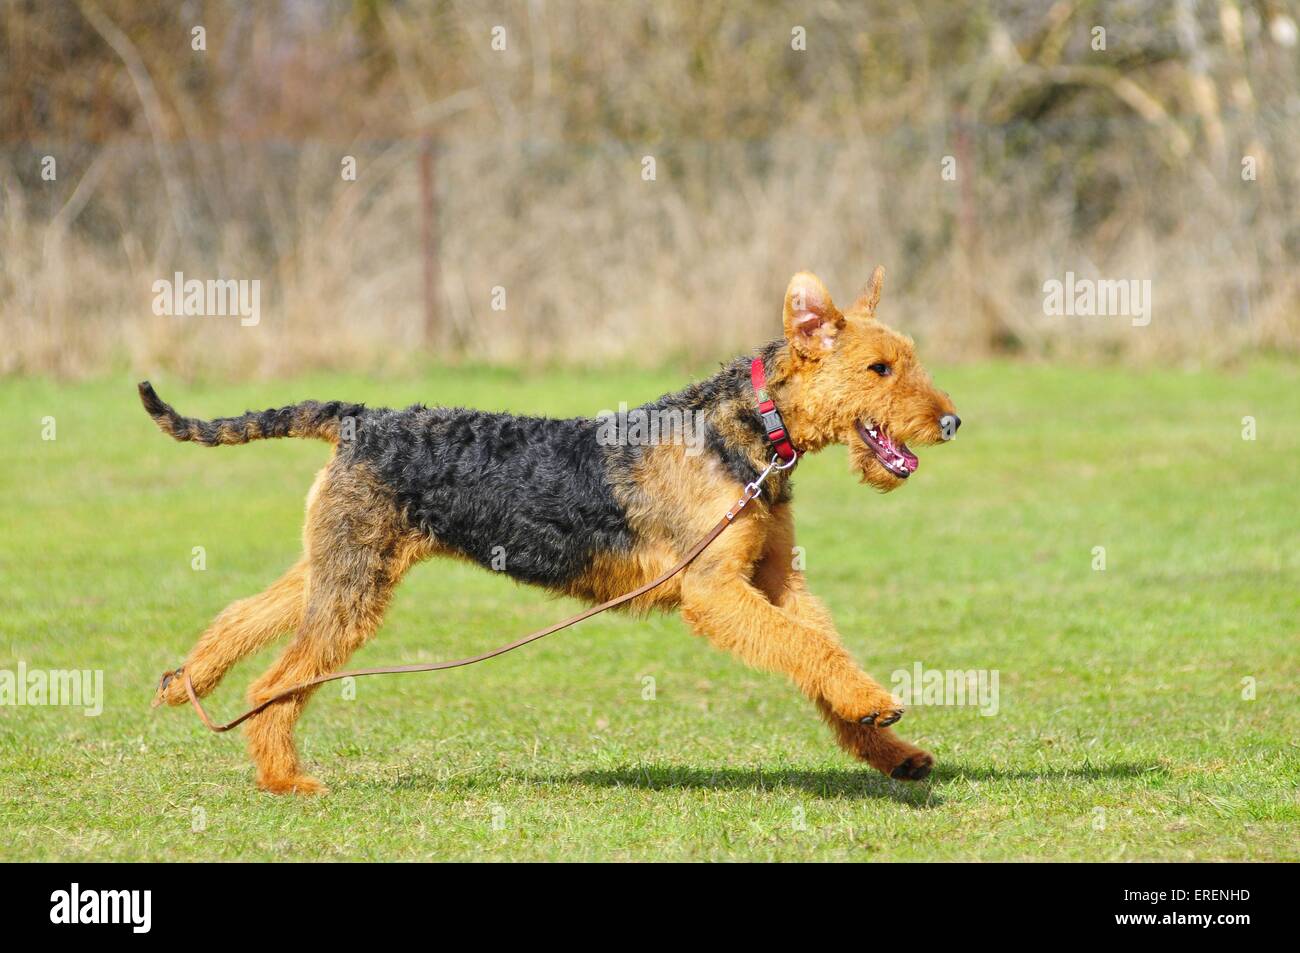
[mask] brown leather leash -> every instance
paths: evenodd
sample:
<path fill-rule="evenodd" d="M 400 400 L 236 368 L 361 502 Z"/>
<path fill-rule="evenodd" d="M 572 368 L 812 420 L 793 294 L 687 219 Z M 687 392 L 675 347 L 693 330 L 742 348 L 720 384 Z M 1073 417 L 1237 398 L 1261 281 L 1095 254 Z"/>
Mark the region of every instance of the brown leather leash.
<path fill-rule="evenodd" d="M 474 656 L 443 662 L 391 666 L 351 670 L 326 675 L 295 685 L 272 696 L 225 724 L 216 724 L 202 706 L 192 684 L 191 675 L 182 668 L 162 674 L 158 691 L 164 690 L 174 677 L 183 675 L 188 697 L 199 718 L 208 729 L 216 733 L 229 731 L 273 704 L 320 684 L 351 677 L 437 671 L 470 665 L 502 655 L 603 612 L 628 602 L 657 588 L 682 571 L 725 531 L 748 503 L 760 494 L 762 483 L 775 470 L 783 471 L 792 468 L 798 459 L 797 454 L 784 463 L 777 455 L 753 482 L 746 485 L 743 495 L 711 530 L 693 546 L 679 563 L 656 578 L 631 591 L 494 649 Z"/>

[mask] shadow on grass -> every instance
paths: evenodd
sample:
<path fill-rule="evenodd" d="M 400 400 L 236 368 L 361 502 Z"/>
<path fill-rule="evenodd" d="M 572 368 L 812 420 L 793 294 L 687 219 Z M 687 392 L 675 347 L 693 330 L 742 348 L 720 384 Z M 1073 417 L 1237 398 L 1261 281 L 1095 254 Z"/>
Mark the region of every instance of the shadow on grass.
<path fill-rule="evenodd" d="M 961 780 L 974 781 L 1069 781 L 1082 782 L 1134 778 L 1150 775 L 1166 776 L 1168 772 L 1166 767 L 1156 762 L 1137 763 L 1127 762 L 1100 765 L 1089 763 L 1073 766 L 1042 767 L 1030 769 L 1014 769 L 980 765 L 953 764 L 940 762 L 936 765 L 931 778 L 933 782 L 944 782 Z"/>
<path fill-rule="evenodd" d="M 796 789 L 821 798 L 886 799 L 916 807 L 933 807 L 943 802 L 929 785 L 890 780 L 870 768 L 804 769 L 695 768 L 669 765 L 639 765 L 615 769 L 593 770 L 531 778 L 537 782 L 604 787 L 628 787 L 649 790 L 693 789 L 714 790 L 749 790 L 758 791 Z"/>
<path fill-rule="evenodd" d="M 935 786 L 954 781 L 1011 781 L 1042 782 L 1063 780 L 1081 782 L 1133 778 L 1165 771 L 1157 763 L 1126 763 L 1019 769 L 1005 769 L 984 765 L 938 764 L 929 780 L 921 783 L 893 781 L 868 768 L 838 768 L 815 770 L 787 769 L 768 770 L 733 768 L 703 769 L 666 765 L 645 765 L 531 778 L 535 781 L 605 787 L 633 787 L 652 790 L 680 788 L 723 790 L 746 789 L 759 791 L 792 787 L 823 798 L 867 798 L 888 799 L 919 807 L 932 807 L 944 803 Z"/>
<path fill-rule="evenodd" d="M 1160 764 L 1124 762 L 1106 765 L 1087 764 L 1017 770 L 986 765 L 938 764 L 928 782 L 893 781 L 865 766 L 821 769 L 701 768 L 663 764 L 632 765 L 613 769 L 592 769 L 567 773 L 485 772 L 445 779 L 420 771 L 404 771 L 400 779 L 391 782 L 375 779 L 361 782 L 385 788 L 450 788 L 490 790 L 509 782 L 540 786 L 579 786 L 609 788 L 631 788 L 653 791 L 690 789 L 714 791 L 736 790 L 767 791 L 795 790 L 824 799 L 883 799 L 918 808 L 932 808 L 943 804 L 942 786 L 955 781 L 988 782 L 1007 781 L 1028 783 L 1062 781 L 1081 783 L 1129 779 L 1168 773 Z"/>
<path fill-rule="evenodd" d="M 358 778 L 349 783 L 388 790 L 405 789 L 452 789 L 481 792 L 495 790 L 510 784 L 541 788 L 587 787 L 610 788 L 632 788 L 651 791 L 692 789 L 699 790 L 750 790 L 754 791 L 799 790 L 821 798 L 888 799 L 918 807 L 929 807 L 942 803 L 930 785 L 890 780 L 868 768 L 823 769 L 695 768 L 686 766 L 651 764 L 610 769 L 541 774 L 510 771 L 487 771 L 448 777 L 420 770 L 405 770 L 395 779 Z"/>

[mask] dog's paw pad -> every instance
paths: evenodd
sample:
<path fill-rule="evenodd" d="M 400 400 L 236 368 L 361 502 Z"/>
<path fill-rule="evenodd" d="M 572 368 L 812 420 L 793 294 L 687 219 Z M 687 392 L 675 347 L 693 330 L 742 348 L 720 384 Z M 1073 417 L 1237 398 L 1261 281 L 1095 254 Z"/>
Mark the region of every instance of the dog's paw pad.
<path fill-rule="evenodd" d="M 891 778 L 902 780 L 917 781 L 924 780 L 931 772 L 934 762 L 933 756 L 925 752 L 918 752 L 896 766 L 890 774 Z"/>
<path fill-rule="evenodd" d="M 900 720 L 905 712 L 904 708 L 888 709 L 883 714 L 879 711 L 874 711 L 865 716 L 860 719 L 860 723 L 866 725 L 880 727 L 887 727 L 895 723 Z"/>

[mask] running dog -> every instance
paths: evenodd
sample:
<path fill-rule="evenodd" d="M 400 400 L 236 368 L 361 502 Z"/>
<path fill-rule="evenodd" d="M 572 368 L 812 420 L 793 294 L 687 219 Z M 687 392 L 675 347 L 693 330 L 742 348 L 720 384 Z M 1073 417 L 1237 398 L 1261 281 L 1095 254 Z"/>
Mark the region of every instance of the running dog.
<path fill-rule="evenodd" d="M 861 296 L 841 312 L 818 277 L 804 271 L 792 277 L 783 303 L 784 336 L 704 380 L 638 409 L 701 421 L 705 438 L 690 452 L 680 439 L 647 444 L 598 438 L 606 420 L 528 417 L 455 408 L 378 409 L 348 402 L 312 402 L 209 421 L 182 417 L 143 382 L 138 394 L 159 429 L 179 441 L 214 446 L 285 437 L 320 438 L 335 448 L 308 493 L 303 556 L 263 593 L 231 604 L 209 625 L 182 665 L 199 696 L 207 696 L 236 662 L 284 635 L 293 635 L 280 657 L 249 689 L 254 706 L 297 684 L 337 670 L 379 627 L 393 589 L 412 565 L 431 556 L 454 556 L 507 572 L 516 579 L 594 603 L 634 590 L 676 564 L 773 460 L 783 466 L 831 444 L 849 445 L 851 464 L 865 482 L 886 493 L 906 483 L 919 467 L 912 448 L 952 439 L 961 423 L 953 404 L 917 360 L 911 340 L 875 320 L 884 271 L 877 267 Z M 791 563 L 795 543 L 790 469 L 773 470 L 747 511 L 682 573 L 628 604 L 634 610 L 677 609 L 693 630 L 754 667 L 787 674 L 818 709 L 844 749 L 890 777 L 917 781 L 929 775 L 934 759 L 889 728 L 905 713 L 899 701 L 857 665 L 843 646 L 829 614 Z M 270 705 L 244 724 L 260 789 L 311 794 L 324 790 L 301 766 L 292 734 L 311 693 L 304 690 Z M 188 697 L 181 678 L 162 683 L 153 704 L 183 705 Z"/>

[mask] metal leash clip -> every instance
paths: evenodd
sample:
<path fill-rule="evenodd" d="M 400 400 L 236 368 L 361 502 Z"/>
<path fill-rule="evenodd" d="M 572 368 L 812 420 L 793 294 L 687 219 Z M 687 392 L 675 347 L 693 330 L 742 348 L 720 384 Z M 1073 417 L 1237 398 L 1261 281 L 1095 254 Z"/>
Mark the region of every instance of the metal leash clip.
<path fill-rule="evenodd" d="M 761 491 L 761 485 L 773 471 L 784 471 L 793 467 L 798 459 L 797 451 L 788 462 L 781 464 L 779 455 L 774 454 L 768 465 L 755 480 L 746 486 L 746 490 L 751 499 Z"/>
<path fill-rule="evenodd" d="M 796 463 L 798 459 L 797 451 L 788 462 L 781 464 L 779 455 L 774 454 L 766 468 L 750 483 L 746 485 L 744 494 L 727 515 L 728 520 L 733 519 L 747 503 L 758 496 L 761 492 L 762 484 L 773 471 L 783 471 L 791 469 Z"/>

